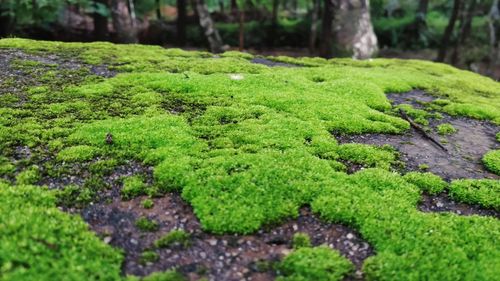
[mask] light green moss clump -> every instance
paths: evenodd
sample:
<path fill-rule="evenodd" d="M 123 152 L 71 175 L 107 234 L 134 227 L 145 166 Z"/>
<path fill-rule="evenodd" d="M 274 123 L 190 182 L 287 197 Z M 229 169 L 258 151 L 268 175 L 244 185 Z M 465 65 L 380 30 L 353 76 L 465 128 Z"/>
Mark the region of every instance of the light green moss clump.
<path fill-rule="evenodd" d="M 154 243 L 155 247 L 160 248 L 167 248 L 171 246 L 176 244 L 181 246 L 185 248 L 189 247 L 191 240 L 190 234 L 185 231 L 181 229 L 179 230 L 173 230 L 168 233 L 155 241 Z"/>
<path fill-rule="evenodd" d="M 498 175 L 500 175 L 500 150 L 492 150 L 484 155 L 482 159 L 483 162 L 487 169 L 492 172 Z"/>
<path fill-rule="evenodd" d="M 120 280 L 122 256 L 119 251 L 105 244 L 88 229 L 88 225 L 79 217 L 62 212 L 55 207 L 55 195 L 42 187 L 28 186 L 8 186 L 0 183 L 0 242 L 1 280 L 54 280 L 55 276 L 70 280 Z"/>
<path fill-rule="evenodd" d="M 16 177 L 16 183 L 20 185 L 26 185 L 35 184 L 40 180 L 40 176 L 39 167 L 37 166 L 33 166 L 29 168 L 20 172 Z"/>
<path fill-rule="evenodd" d="M 68 162 L 79 162 L 91 160 L 97 154 L 98 150 L 95 148 L 90 146 L 84 145 L 79 145 L 77 146 L 69 147 L 59 152 L 57 158 L 58 160 Z"/>
<path fill-rule="evenodd" d="M 294 249 L 302 248 L 303 247 L 310 247 L 312 246 L 310 238 L 308 234 L 304 233 L 295 233 L 292 238 L 292 245 Z"/>
<path fill-rule="evenodd" d="M 159 254 L 153 251 L 149 250 L 147 251 L 145 251 L 141 254 L 140 261 L 142 264 L 151 263 L 157 261 L 159 258 Z"/>
<path fill-rule="evenodd" d="M 437 128 L 438 134 L 443 135 L 448 135 L 453 134 L 457 132 L 457 129 L 452 125 L 448 123 L 444 123 L 437 126 Z"/>
<path fill-rule="evenodd" d="M 144 232 L 153 232 L 157 230 L 158 230 L 159 226 L 157 222 L 151 219 L 149 219 L 146 217 L 141 217 L 136 220 L 135 225 L 138 229 Z"/>
<path fill-rule="evenodd" d="M 154 204 L 153 200 L 152 200 L 148 198 L 141 201 L 141 203 L 142 207 L 146 209 L 149 209 L 153 207 L 154 205 Z"/>
<path fill-rule="evenodd" d="M 160 272 L 155 272 L 141 279 L 143 281 L 185 281 L 186 279 L 179 273 L 174 270 L 168 270 L 170 271 Z"/>
<path fill-rule="evenodd" d="M 296 250 L 287 256 L 285 258 L 279 267 L 280 271 L 283 276 L 278 277 L 277 280 L 284 281 L 314 280 L 337 281 L 341 280 L 355 268 L 347 259 L 343 257 L 337 252 L 325 246 L 320 246 L 315 248 L 303 247 Z"/>
<path fill-rule="evenodd" d="M 452 182 L 449 188 L 450 190 L 450 196 L 457 201 L 464 202 L 472 204 L 478 204 L 484 207 L 493 209 L 500 210 L 500 180 L 490 180 L 486 179 L 478 180 L 470 179 L 468 180 L 456 180 Z"/>
<path fill-rule="evenodd" d="M 411 172 L 404 175 L 403 178 L 409 183 L 413 184 L 422 190 L 431 194 L 436 194 L 442 192 L 448 185 L 442 178 L 429 172 L 425 173 Z"/>
<path fill-rule="evenodd" d="M 123 199 L 127 200 L 136 197 L 145 193 L 146 186 L 142 177 L 138 176 L 132 176 L 125 178 L 123 181 L 123 186 L 121 190 L 121 194 Z"/>

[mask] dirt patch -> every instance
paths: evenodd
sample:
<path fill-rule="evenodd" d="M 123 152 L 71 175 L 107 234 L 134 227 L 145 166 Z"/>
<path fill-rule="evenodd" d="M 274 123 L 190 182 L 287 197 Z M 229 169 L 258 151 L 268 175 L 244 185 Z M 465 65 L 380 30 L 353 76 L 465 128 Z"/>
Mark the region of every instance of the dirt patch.
<path fill-rule="evenodd" d="M 258 64 L 262 64 L 271 67 L 301 67 L 298 65 L 290 64 L 288 63 L 278 62 L 263 58 L 254 58 L 250 61 L 253 63 Z"/>
<path fill-rule="evenodd" d="M 154 208 L 144 209 L 140 203 L 144 198 L 136 198 L 130 201 L 123 201 L 116 197 L 110 204 L 93 204 L 82 211 L 82 216 L 104 240 L 114 246 L 125 249 L 124 273 L 142 276 L 152 272 L 175 268 L 191 280 L 197 280 L 202 277 L 206 277 L 210 280 L 274 280 L 276 274 L 272 265 L 292 251 L 292 235 L 298 232 L 308 233 L 314 246 L 324 244 L 339 251 L 356 265 L 357 271 L 349 278 L 356 279 L 362 276 L 360 269 L 364 260 L 374 253 L 369 244 L 362 239 L 358 233 L 343 225 L 324 223 L 314 216 L 308 208 L 301 208 L 298 219 L 290 220 L 279 226 L 260 231 L 252 235 L 213 235 L 203 231 L 191 208 L 176 194 L 168 194 L 161 198 L 154 199 Z M 186 248 L 176 246 L 165 249 L 154 249 L 159 256 L 158 262 L 141 263 L 140 258 L 142 252 L 152 248 L 154 241 L 174 229 L 182 229 L 191 234 L 191 245 Z M 159 223 L 159 230 L 154 232 L 141 232 L 134 226 L 136 218 L 144 216 L 154 220 Z"/>
<path fill-rule="evenodd" d="M 500 219 L 500 212 L 490 209 L 485 209 L 480 206 L 476 205 L 472 205 L 461 203 L 456 202 L 452 199 L 451 199 L 447 193 L 442 193 L 438 195 L 423 194 L 422 199 L 419 206 L 419 210 L 426 212 L 451 212 L 460 215 L 472 215 L 491 216 Z"/>
<path fill-rule="evenodd" d="M 53 54 L 46 54 L 42 55 L 26 53 L 20 50 L 0 49 L 0 86 L 0 93 L 18 93 L 23 91 L 26 86 L 37 86 L 46 84 L 46 81 L 41 83 L 40 78 L 49 71 L 53 70 L 57 71 L 56 78 L 65 82 L 65 85 L 77 83 L 89 75 L 95 75 L 106 78 L 115 76 L 116 72 L 109 70 L 108 65 L 92 65 L 84 63 L 72 57 L 64 57 Z M 30 66 L 29 62 L 32 62 Z"/>
<path fill-rule="evenodd" d="M 500 177 L 487 171 L 481 161 L 482 156 L 489 151 L 500 147 L 495 138 L 495 134 L 500 131 L 499 127 L 488 122 L 442 114 L 443 118 L 439 120 L 431 119 L 429 126 L 433 130 L 429 134 L 441 143 L 449 151 L 445 151 L 425 137 L 419 132 L 413 129 L 402 135 L 374 134 L 352 135 L 341 135 L 335 137 L 342 143 L 361 143 L 381 146 L 388 143 L 400 152 L 400 160 L 406 163 L 406 170 L 411 171 L 419 170 L 424 165 L 428 166 L 428 170 L 442 177 L 447 180 L 465 178 L 484 178 L 499 179 Z M 388 98 L 395 104 L 407 103 L 419 108 L 423 108 L 422 103 L 433 101 L 433 97 L 420 91 L 413 91 L 405 94 L 389 94 Z M 452 135 L 440 136 L 436 132 L 438 124 L 451 123 L 458 131 Z"/>

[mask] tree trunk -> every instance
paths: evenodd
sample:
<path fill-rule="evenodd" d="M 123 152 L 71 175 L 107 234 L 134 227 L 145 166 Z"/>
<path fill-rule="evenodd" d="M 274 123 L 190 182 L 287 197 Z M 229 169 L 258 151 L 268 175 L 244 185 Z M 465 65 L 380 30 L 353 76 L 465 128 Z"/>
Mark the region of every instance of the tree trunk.
<path fill-rule="evenodd" d="M 161 20 L 162 19 L 161 6 L 160 0 L 155 0 L 156 12 L 156 14 L 157 20 Z"/>
<path fill-rule="evenodd" d="M 332 41 L 333 39 L 332 27 L 334 15 L 334 5 L 333 0 L 324 0 L 324 6 L 322 20 L 322 37 L 320 49 L 320 56 L 325 57 L 323 58 L 328 58 L 332 57 L 333 51 Z"/>
<path fill-rule="evenodd" d="M 186 0 L 177 0 L 176 4 L 177 6 L 177 20 L 176 24 L 177 32 L 177 42 L 179 46 L 185 46 L 186 40 L 186 29 L 187 7 Z"/>
<path fill-rule="evenodd" d="M 219 12 L 223 15 L 225 15 L 225 11 L 224 0 L 219 0 Z"/>
<path fill-rule="evenodd" d="M 448 47 L 457 19 L 459 15 L 462 4 L 462 0 L 454 0 L 454 3 L 451 17 L 450 18 L 447 26 L 445 30 L 442 38 L 440 47 L 436 61 L 440 62 L 444 62 L 446 55 Z"/>
<path fill-rule="evenodd" d="M 94 28 L 93 32 L 94 40 L 99 41 L 103 41 L 107 39 L 108 31 L 108 18 L 96 12 L 95 11 L 92 15 L 94 24 Z M 106 0 L 94 0 L 93 4 L 96 9 L 98 4 L 108 7 L 107 2 Z"/>
<path fill-rule="evenodd" d="M 416 19 L 416 40 L 420 40 L 422 37 L 424 32 L 427 28 L 427 23 L 426 19 L 427 15 L 429 0 L 420 0 L 417 12 Z"/>
<path fill-rule="evenodd" d="M 133 27 L 132 18 L 126 0 L 111 0 L 111 11 L 113 26 L 116 33 L 116 41 L 123 43 L 137 43 L 137 36 L 135 28 Z"/>
<path fill-rule="evenodd" d="M 273 4 L 272 8 L 271 23 L 271 28 L 270 30 L 268 43 L 269 45 L 274 47 L 276 44 L 276 39 L 278 24 L 278 18 L 279 4 L 279 0 L 273 0 L 272 4 Z"/>
<path fill-rule="evenodd" d="M 369 0 L 338 0 L 339 3 L 334 22 L 336 28 L 335 35 L 337 46 L 342 55 L 351 56 L 356 59 L 366 59 L 375 55 L 378 51 L 378 41 L 373 29 L 373 26 L 371 21 Z"/>
<path fill-rule="evenodd" d="M 242 7 L 239 12 L 239 50 L 240 52 L 244 50 L 244 39 L 245 21 L 245 11 L 244 7 Z"/>
<path fill-rule="evenodd" d="M 500 5 L 499 0 L 494 0 L 489 13 L 489 26 L 490 48 L 490 68 L 497 63 L 499 57 L 498 48 L 498 40 L 497 35 L 500 18 L 500 14 L 499 5 Z"/>
<path fill-rule="evenodd" d="M 315 50 L 317 37 L 317 26 L 318 16 L 320 8 L 320 0 L 313 0 L 313 8 L 311 18 L 311 24 L 309 42 L 309 50 L 310 54 L 313 54 Z"/>
<path fill-rule="evenodd" d="M 472 21 L 476 8 L 477 0 L 471 0 L 467 8 L 461 17 L 460 24 L 460 35 L 459 39 L 455 41 L 454 50 L 452 55 L 451 64 L 456 66 L 458 62 L 458 58 L 461 47 L 463 47 L 467 40 L 470 34 L 472 25 Z"/>
<path fill-rule="evenodd" d="M 236 22 L 238 20 L 239 22 L 239 18 L 238 16 L 239 12 L 237 2 L 237 0 L 231 0 L 230 2 L 230 6 L 231 12 L 232 22 Z"/>
<path fill-rule="evenodd" d="M 209 13 L 206 5 L 203 0 L 196 0 L 196 8 L 199 18 L 200 25 L 202 28 L 207 39 L 209 43 L 210 49 L 213 53 L 219 53 L 223 52 L 223 45 L 222 40 L 219 34 Z"/>

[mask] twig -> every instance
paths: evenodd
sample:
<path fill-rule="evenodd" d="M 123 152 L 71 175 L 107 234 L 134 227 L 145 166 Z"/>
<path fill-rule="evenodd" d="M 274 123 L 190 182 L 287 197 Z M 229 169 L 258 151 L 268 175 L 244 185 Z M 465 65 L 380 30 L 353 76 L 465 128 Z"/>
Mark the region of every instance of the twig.
<path fill-rule="evenodd" d="M 400 108 L 399 111 L 401 116 L 410 123 L 410 125 L 423 135 L 424 137 L 428 139 L 435 144 L 440 148 L 446 152 L 448 152 L 447 148 L 446 148 L 439 142 L 431 136 L 421 127 L 412 120 L 403 109 Z"/>

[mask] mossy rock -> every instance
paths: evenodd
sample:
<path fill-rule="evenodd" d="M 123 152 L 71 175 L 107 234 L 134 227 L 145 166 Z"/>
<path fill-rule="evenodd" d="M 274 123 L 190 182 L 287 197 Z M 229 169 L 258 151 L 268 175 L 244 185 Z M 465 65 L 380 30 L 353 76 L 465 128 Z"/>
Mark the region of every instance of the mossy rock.
<path fill-rule="evenodd" d="M 497 208 L 497 181 L 474 183 L 467 180 L 454 182 L 449 186 L 438 177 L 427 173 L 411 173 L 404 176 L 393 171 L 398 155 L 392 148 L 357 144 L 341 144 L 331 135 L 376 133 L 401 134 L 409 130 L 410 124 L 396 115 L 385 94 L 421 89 L 439 98 L 431 106 L 439 112 L 485 120 L 500 125 L 500 85 L 491 79 L 442 64 L 413 60 L 378 59 L 366 60 L 274 57 L 269 59 L 302 66 L 291 68 L 274 68 L 252 63 L 250 55 L 232 52 L 216 57 L 208 53 L 138 45 L 116 45 L 109 43 L 65 43 L 3 38 L 0 43 L 2 51 L 19 51 L 37 56 L 71 57 L 79 61 L 80 71 L 69 74 L 55 66 L 16 61 L 14 67 L 30 68 L 34 71 L 50 69 L 51 74 L 43 77 L 34 75 L 14 93 L 0 96 L 0 190 L 3 210 L 0 215 L 0 249 L 0 274 L 4 280 L 36 279 L 121 280 L 122 254 L 100 241 L 78 217 L 65 214 L 56 208 L 56 198 L 52 191 L 24 184 L 42 184 L 56 177 L 73 175 L 82 178 L 82 184 L 68 186 L 58 197 L 61 204 L 90 204 L 109 188 L 101 178 L 114 172 L 121 164 L 140 163 L 154 168 L 149 182 L 135 174 L 125 180 L 123 194 L 127 200 L 140 195 L 158 196 L 166 192 L 178 192 L 193 208 L 204 230 L 218 234 L 252 234 L 266 225 L 273 225 L 298 216 L 299 207 L 307 205 L 324 220 L 353 227 L 376 251 L 365 263 L 362 269 L 369 280 L 496 280 L 500 275 L 499 220 L 487 217 L 423 213 L 416 208 L 423 190 L 435 194 L 447 188 L 456 200 Z M 285 263 L 290 276 L 339 279 L 352 269 L 349 264 L 330 249 L 301 247 Z M 137 227 L 152 236 L 159 225 L 146 217 L 137 219 Z M 360 165 L 365 169 L 351 175 L 346 174 L 346 163 Z M 423 120 L 432 116 L 407 106 L 408 112 Z M 29 149 L 32 155 L 19 160 L 16 153 L 20 146 Z M 317 255 L 324 261 L 311 273 L 307 267 Z M 109 75 L 100 76 L 92 72 L 93 67 L 104 67 Z M 0 89 L 12 87 L 16 81 L 5 81 Z M 59 79 L 77 73 L 78 79 Z M 332 272 L 330 262 L 341 265 Z M 492 157 L 489 153 L 484 164 L 490 165 Z M 156 256 L 150 253 L 144 257 L 149 261 Z"/>

